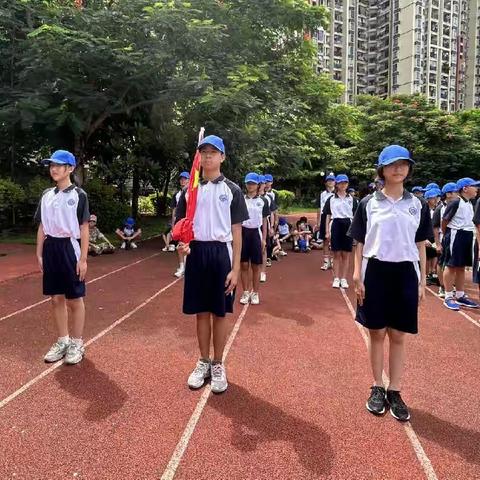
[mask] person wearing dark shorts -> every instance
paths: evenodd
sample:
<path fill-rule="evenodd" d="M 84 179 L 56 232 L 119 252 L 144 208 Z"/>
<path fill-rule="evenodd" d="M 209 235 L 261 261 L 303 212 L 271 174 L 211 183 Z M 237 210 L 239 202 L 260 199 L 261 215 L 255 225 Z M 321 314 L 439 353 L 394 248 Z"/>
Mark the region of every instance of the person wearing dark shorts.
<path fill-rule="evenodd" d="M 478 198 L 475 205 L 473 221 L 476 231 L 476 236 L 474 248 L 474 252 L 473 273 L 472 278 L 474 283 L 478 285 L 479 291 L 479 298 L 480 296 L 480 263 L 479 259 L 480 241 L 480 198 Z"/>
<path fill-rule="evenodd" d="M 384 188 L 366 197 L 361 201 L 353 219 L 349 235 L 358 242 L 355 253 L 354 281 L 357 304 L 356 321 L 368 329 L 370 361 L 374 381 L 366 406 L 367 410 L 376 415 L 383 415 L 389 407 L 396 420 L 407 421 L 410 417 L 410 413 L 400 394 L 402 376 L 404 368 L 406 335 L 418 333 L 418 302 L 425 296 L 426 274 L 426 261 L 425 242 L 432 234 L 431 219 L 427 203 L 404 189 L 404 182 L 411 171 L 414 163 L 407 149 L 396 144 L 384 148 L 379 157 L 377 173 L 384 182 Z M 389 339 L 389 363 L 390 383 L 386 391 L 383 379 L 384 357 L 384 345 L 387 335 Z"/>
<path fill-rule="evenodd" d="M 437 273 L 437 266 L 438 254 L 435 242 L 435 235 L 432 231 L 432 237 L 426 240 L 427 276 L 426 278 L 427 285 L 435 285 L 439 286 L 439 283 Z M 439 204 L 442 193 L 440 189 L 432 188 L 425 192 L 424 198 L 428 205 L 433 224 L 435 212 Z"/>
<path fill-rule="evenodd" d="M 43 294 L 51 297 L 52 310 L 58 332 L 58 338 L 44 357 L 45 362 L 53 363 L 65 358 L 65 364 L 77 364 L 82 360 L 85 352 L 82 338 L 85 319 L 85 309 L 83 299 L 85 295 L 85 280 L 89 242 L 89 220 L 90 216 L 87 195 L 83 190 L 72 184 L 70 177 L 76 165 L 76 160 L 73 154 L 64 150 L 58 150 L 41 163 L 49 166 L 50 175 L 56 183 L 56 187 L 47 189 L 43 193 L 34 218 L 38 224 L 36 252 L 40 268 L 43 273 Z M 69 315 L 72 322 L 72 337 L 69 333 Z"/>
<path fill-rule="evenodd" d="M 335 175 L 331 172 L 325 179 L 325 190 L 320 195 L 318 203 L 317 224 L 319 231 L 319 238 L 323 243 L 323 263 L 321 270 L 325 271 L 333 268 L 333 260 L 330 251 L 330 243 L 325 240 L 326 232 L 326 222 L 327 216 L 324 208 L 327 201 L 335 192 Z"/>
<path fill-rule="evenodd" d="M 260 302 L 259 297 L 260 271 L 263 262 L 263 253 L 266 243 L 268 218 L 270 214 L 269 204 L 267 198 L 258 196 L 258 189 L 259 175 L 253 172 L 246 174 L 245 181 L 245 187 L 246 189 L 245 200 L 250 218 L 242 223 L 241 277 L 243 292 L 239 302 L 244 305 L 250 303 L 257 306 Z"/>
<path fill-rule="evenodd" d="M 349 181 L 348 176 L 344 174 L 341 174 L 336 176 L 335 194 L 328 199 L 324 207 L 326 218 L 326 239 L 330 241 L 331 249 L 334 256 L 334 262 L 333 266 L 334 274 L 333 288 L 348 288 L 347 274 L 353 245 L 353 239 L 347 235 L 352 219 L 358 205 L 357 199 L 347 193 Z"/>
<path fill-rule="evenodd" d="M 465 267 L 471 267 L 473 263 L 474 238 L 475 226 L 473 221 L 474 213 L 472 202 L 476 197 L 480 183 L 470 178 L 462 178 L 457 183 L 458 198 L 449 203 L 445 210 L 442 221 L 442 230 L 444 234 L 445 255 L 444 259 L 445 263 L 444 279 L 445 287 L 445 295 L 444 306 L 451 310 L 458 311 L 462 307 L 477 309 L 479 304 L 470 299 L 465 292 Z M 455 285 L 456 292 L 452 291 Z"/>
<path fill-rule="evenodd" d="M 179 244 L 179 249 L 189 256 L 185 266 L 184 283 L 183 313 L 196 315 L 197 329 L 200 357 L 195 368 L 188 378 L 188 386 L 194 390 L 203 386 L 206 379 L 211 377 L 211 387 L 213 393 L 223 393 L 228 387 L 226 372 L 223 362 L 223 356 L 229 325 L 225 314 L 233 312 L 234 293 L 240 271 L 240 260 L 242 244 L 242 222 L 248 219 L 248 212 L 241 189 L 222 174 L 220 169 L 225 157 L 225 147 L 222 139 L 213 135 L 204 138 L 198 146 L 201 156 L 202 178 L 198 186 L 196 207 L 193 223 L 194 240 L 189 245 Z M 181 195 L 177 211 L 182 214 L 186 213 L 187 191 Z M 210 361 L 210 345 L 213 338 L 214 360 Z"/>

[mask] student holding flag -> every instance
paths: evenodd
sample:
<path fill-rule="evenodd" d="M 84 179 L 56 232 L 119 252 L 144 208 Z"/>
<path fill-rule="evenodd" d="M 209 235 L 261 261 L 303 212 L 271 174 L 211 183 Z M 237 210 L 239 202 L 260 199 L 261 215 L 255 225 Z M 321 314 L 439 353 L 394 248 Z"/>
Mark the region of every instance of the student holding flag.
<path fill-rule="evenodd" d="M 211 134 L 200 141 L 195 159 L 187 192 L 180 197 L 177 213 L 186 212 L 186 216 L 175 225 L 173 236 L 180 240 L 179 248 L 189 257 L 186 263 L 183 306 L 184 314 L 196 314 L 197 334 L 200 352 L 200 357 L 195 368 L 188 379 L 188 386 L 193 389 L 202 388 L 206 379 L 211 377 L 211 387 L 213 393 L 222 393 L 229 387 L 223 362 L 223 355 L 228 329 L 226 313 L 233 313 L 234 290 L 237 284 L 240 271 L 240 259 L 242 244 L 242 222 L 249 218 L 244 197 L 240 188 L 221 174 L 221 166 L 225 158 L 225 147 L 222 139 Z M 210 343 L 213 338 L 214 359 L 210 360 Z M 202 180 L 198 179 L 202 168 Z"/>

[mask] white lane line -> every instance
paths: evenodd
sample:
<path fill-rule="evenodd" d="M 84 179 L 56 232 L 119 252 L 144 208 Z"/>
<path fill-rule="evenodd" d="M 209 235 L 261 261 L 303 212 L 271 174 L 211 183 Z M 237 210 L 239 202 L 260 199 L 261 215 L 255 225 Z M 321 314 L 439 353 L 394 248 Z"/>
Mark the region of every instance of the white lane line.
<path fill-rule="evenodd" d="M 428 480 L 438 480 L 437 476 L 431 462 L 423 448 L 419 439 L 410 422 L 405 422 L 403 425 L 408 438 L 411 444 Z M 365 328 L 356 321 L 355 322 L 356 313 L 351 302 L 344 289 L 340 289 L 343 297 L 351 314 L 355 324 L 359 330 L 368 349 L 368 336 Z M 383 378 L 386 383 L 389 381 L 387 375 L 384 371 L 382 374 Z"/>
<path fill-rule="evenodd" d="M 461 310 L 456 312 L 468 320 L 475 325 L 475 326 L 480 327 L 480 322 L 471 317 L 463 311 Z M 427 287 L 426 288 L 430 293 L 436 297 L 443 303 L 443 299 L 436 293 L 431 288 Z"/>
<path fill-rule="evenodd" d="M 175 476 L 178 467 L 188 446 L 190 440 L 194 432 L 196 426 L 200 418 L 211 392 L 211 388 L 209 383 L 205 388 L 195 408 L 175 449 L 166 468 L 161 477 L 161 480 L 172 480 Z M 244 317 L 250 304 L 246 304 L 243 308 L 227 341 L 223 356 L 223 360 L 224 362 L 242 323 Z"/>
<path fill-rule="evenodd" d="M 164 287 L 159 290 L 153 295 L 140 304 L 132 310 L 117 320 L 85 343 L 86 348 L 87 347 L 98 340 L 137 312 L 156 298 L 162 293 L 177 283 L 181 279 L 176 279 Z M 0 402 L 0 409 L 8 404 L 31 387 L 47 376 L 53 371 L 63 365 L 63 360 L 60 360 L 38 375 L 14 392 L 2 400 Z"/>
<path fill-rule="evenodd" d="M 100 276 L 93 279 L 87 282 L 87 285 L 94 283 L 113 274 L 117 273 L 125 269 L 143 262 L 147 260 L 156 256 L 160 255 L 160 253 L 156 253 L 149 256 L 136 261 L 119 268 Z M 40 301 L 30 305 L 26 307 L 11 313 L 2 317 L 0 317 L 0 321 L 2 321 L 22 313 L 32 309 L 49 301 L 51 298 L 47 298 Z"/>

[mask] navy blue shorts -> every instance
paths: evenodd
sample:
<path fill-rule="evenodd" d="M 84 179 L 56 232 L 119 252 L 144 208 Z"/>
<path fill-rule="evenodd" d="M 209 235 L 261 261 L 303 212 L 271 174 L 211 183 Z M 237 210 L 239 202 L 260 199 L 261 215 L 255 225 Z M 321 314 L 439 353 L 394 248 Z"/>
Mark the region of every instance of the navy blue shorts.
<path fill-rule="evenodd" d="M 47 236 L 44 243 L 42 256 L 43 260 L 43 294 L 48 296 L 59 295 L 63 295 L 68 299 L 74 299 L 84 297 L 86 293 L 85 282 L 80 281 L 76 272 L 77 262 L 77 257 L 70 238 L 59 238 Z M 72 241 L 77 242 L 77 240 Z"/>
<path fill-rule="evenodd" d="M 262 248 L 261 241 L 261 234 L 259 229 L 249 228 L 242 227 L 242 241 L 241 262 L 244 263 L 249 262 L 256 265 L 261 265 L 263 262 Z"/>
<path fill-rule="evenodd" d="M 413 262 L 401 262 L 397 263 L 380 261 L 375 259 L 368 259 L 364 275 L 365 297 L 362 306 L 357 305 L 356 321 L 365 327 L 374 330 L 386 328 L 391 328 L 402 332 L 414 334 L 418 333 L 418 300 L 419 278 Z"/>
<path fill-rule="evenodd" d="M 351 220 L 347 218 L 340 218 L 332 220 L 331 231 L 331 251 L 337 251 L 352 252 L 353 246 L 353 239 L 347 235 L 351 224 Z"/>
<path fill-rule="evenodd" d="M 473 251 L 474 233 L 471 231 L 447 229 L 444 240 L 445 251 L 446 249 L 444 260 L 446 266 L 454 268 L 459 267 L 470 267 L 473 263 Z"/>
<path fill-rule="evenodd" d="M 215 242 L 191 241 L 190 246 L 191 251 L 185 264 L 183 313 L 190 314 L 205 313 L 209 312 L 219 317 L 223 317 L 228 313 L 233 313 L 234 294 L 225 295 L 225 284 L 227 276 L 231 270 L 231 259 L 227 244 L 223 242 Z"/>

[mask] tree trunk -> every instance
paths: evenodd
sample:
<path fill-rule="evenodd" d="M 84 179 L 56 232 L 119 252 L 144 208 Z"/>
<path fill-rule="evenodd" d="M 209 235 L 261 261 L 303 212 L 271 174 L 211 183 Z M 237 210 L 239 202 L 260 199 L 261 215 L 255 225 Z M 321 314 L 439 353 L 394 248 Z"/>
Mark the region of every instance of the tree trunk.
<path fill-rule="evenodd" d="M 133 171 L 132 195 L 132 204 L 131 208 L 132 216 L 133 218 L 137 219 L 138 211 L 138 205 L 140 189 L 140 179 L 139 174 L 138 167 L 136 166 Z"/>
<path fill-rule="evenodd" d="M 168 186 L 169 188 L 170 178 L 171 172 L 169 171 L 168 170 L 163 187 L 163 193 L 158 204 L 158 214 L 160 215 L 164 215 L 166 214 L 167 202 Z"/>
<path fill-rule="evenodd" d="M 83 140 L 80 135 L 76 135 L 74 141 L 74 154 L 76 158 L 77 165 L 73 174 L 75 183 L 81 187 L 84 183 L 85 180 L 84 175 L 84 159 L 85 155 L 84 144 Z"/>

